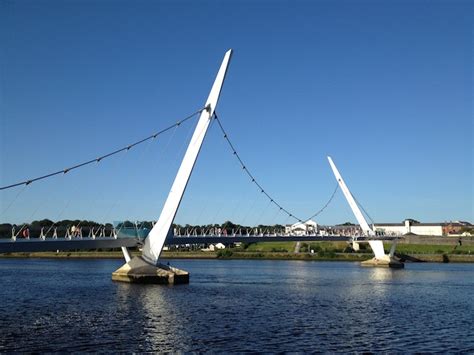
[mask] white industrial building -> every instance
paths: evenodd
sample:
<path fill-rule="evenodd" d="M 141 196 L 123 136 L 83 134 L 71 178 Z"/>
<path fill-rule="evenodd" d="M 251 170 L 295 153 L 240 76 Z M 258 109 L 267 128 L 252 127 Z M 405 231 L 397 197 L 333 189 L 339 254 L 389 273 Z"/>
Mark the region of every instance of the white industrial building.
<path fill-rule="evenodd" d="M 218 250 L 225 249 L 225 245 L 221 243 L 218 243 L 214 244 L 210 244 L 208 248 L 201 249 L 201 251 L 214 251 Z"/>
<path fill-rule="evenodd" d="M 386 235 L 399 235 L 412 234 L 428 236 L 442 236 L 457 235 L 456 233 L 464 226 L 470 226 L 471 224 L 467 222 L 459 222 L 427 223 L 421 223 L 412 219 L 407 219 L 400 223 L 382 223 L 374 225 L 376 232 Z"/>
<path fill-rule="evenodd" d="M 311 220 L 309 220 L 303 223 L 301 221 L 291 225 L 286 225 L 285 228 L 285 234 L 289 234 L 301 236 L 306 235 L 316 234 L 318 230 L 318 224 Z"/>

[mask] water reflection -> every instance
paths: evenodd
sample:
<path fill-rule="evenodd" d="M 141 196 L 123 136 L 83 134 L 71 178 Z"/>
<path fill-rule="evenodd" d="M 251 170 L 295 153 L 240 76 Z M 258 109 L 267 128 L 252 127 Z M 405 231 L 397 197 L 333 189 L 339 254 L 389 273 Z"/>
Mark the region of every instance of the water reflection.
<path fill-rule="evenodd" d="M 108 351 L 125 352 L 286 352 L 333 352 L 470 352 L 474 347 L 474 339 L 471 334 L 474 306 L 471 300 L 474 283 L 474 267 L 470 265 L 411 264 L 404 270 L 360 267 L 357 263 L 321 262 L 181 260 L 172 262 L 176 267 L 191 271 L 191 284 L 172 287 L 110 282 L 110 273 L 121 265 L 116 261 L 95 261 L 91 263 L 61 260 L 26 261 L 22 260 L 0 260 L 0 300 L 0 329 L 0 352 L 104 352 Z"/>
<path fill-rule="evenodd" d="M 146 351 L 168 351 L 173 348 L 173 344 L 182 340 L 186 322 L 186 318 L 180 312 L 181 304 L 172 296 L 181 291 L 177 288 L 187 287 L 186 285 L 173 287 L 154 285 L 142 285 L 121 283 L 117 283 L 117 294 L 116 301 L 118 304 L 118 311 L 125 313 L 127 318 L 132 319 L 136 322 L 134 326 L 129 328 L 135 332 L 136 338 L 141 340 L 140 349 Z"/>
<path fill-rule="evenodd" d="M 386 282 L 392 281 L 394 277 L 394 273 L 396 273 L 400 271 L 401 270 L 395 270 L 390 268 L 374 267 L 366 267 L 369 269 L 368 273 L 370 280 L 371 280 L 377 283 Z"/>

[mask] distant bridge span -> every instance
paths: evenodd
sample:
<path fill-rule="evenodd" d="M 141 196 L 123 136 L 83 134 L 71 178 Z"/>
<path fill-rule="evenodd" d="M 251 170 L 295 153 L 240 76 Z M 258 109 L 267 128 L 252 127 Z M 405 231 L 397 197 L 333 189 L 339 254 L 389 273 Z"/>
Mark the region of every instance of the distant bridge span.
<path fill-rule="evenodd" d="M 44 240 L 35 238 L 25 240 L 21 239 L 14 241 L 11 239 L 0 240 L 0 253 L 54 251 L 100 249 L 105 248 L 138 247 L 143 245 L 143 239 L 139 238 L 122 238 L 104 237 L 95 239 L 86 237 L 86 238 L 77 239 L 61 238 Z M 375 239 L 371 237 L 329 236 L 284 236 L 280 235 L 268 236 L 257 236 L 238 235 L 234 236 L 174 236 L 166 240 L 165 245 L 172 245 L 201 244 L 210 244 L 221 243 L 225 245 L 242 242 L 248 243 L 267 242 L 289 242 L 293 241 L 306 242 L 320 242 L 329 241 L 350 242 L 354 241 L 361 242 L 367 242 Z M 383 240 L 392 241 L 400 237 L 382 237 L 378 236 L 376 240 Z"/>

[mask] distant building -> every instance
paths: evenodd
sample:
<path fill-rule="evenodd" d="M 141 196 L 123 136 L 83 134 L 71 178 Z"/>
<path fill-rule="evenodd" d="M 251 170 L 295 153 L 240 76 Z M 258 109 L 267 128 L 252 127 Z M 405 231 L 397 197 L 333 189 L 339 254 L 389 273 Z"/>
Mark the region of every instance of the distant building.
<path fill-rule="evenodd" d="M 211 250 L 215 250 L 225 249 L 225 245 L 221 243 L 218 243 L 214 244 L 210 246 Z M 213 246 L 213 249 L 212 248 Z"/>
<path fill-rule="evenodd" d="M 375 231 L 387 235 L 400 235 L 411 234 L 433 236 L 440 236 L 459 235 L 464 227 L 468 227 L 472 226 L 470 222 L 457 221 L 453 222 L 431 223 L 421 223 L 412 219 L 407 219 L 400 223 L 378 223 L 374 225 Z"/>
<path fill-rule="evenodd" d="M 316 234 L 318 231 L 318 225 L 315 221 L 310 220 L 303 223 L 302 222 L 298 222 L 294 224 L 285 226 L 285 234 L 289 234 L 301 236 L 306 235 Z"/>
<path fill-rule="evenodd" d="M 474 227 L 471 223 L 464 221 L 456 221 L 452 222 L 445 222 L 443 226 L 443 235 L 449 236 L 450 235 L 456 235 L 463 234 L 463 229 L 469 229 L 472 231 Z M 470 235 L 471 233 L 467 232 L 469 233 L 465 233 Z"/>
<path fill-rule="evenodd" d="M 201 249 L 201 251 L 214 251 L 218 250 L 225 249 L 225 245 L 221 243 L 218 243 L 214 244 L 210 244 L 208 248 Z"/>

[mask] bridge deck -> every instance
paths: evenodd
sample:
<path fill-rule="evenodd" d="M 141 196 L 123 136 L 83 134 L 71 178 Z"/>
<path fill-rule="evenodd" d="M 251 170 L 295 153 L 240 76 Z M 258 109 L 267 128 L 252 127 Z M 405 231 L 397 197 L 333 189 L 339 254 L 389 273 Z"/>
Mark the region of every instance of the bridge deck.
<path fill-rule="evenodd" d="M 139 245 L 139 240 L 134 238 L 126 238 L 118 239 L 104 237 L 106 238 L 94 239 L 90 238 L 74 239 L 61 238 L 53 239 L 47 239 L 43 240 L 38 238 L 34 238 L 27 240 L 23 239 L 14 241 L 10 239 L 0 240 L 0 253 L 21 252 L 32 252 L 64 250 L 75 250 L 107 248 L 120 248 L 121 246 L 132 247 Z"/>
<path fill-rule="evenodd" d="M 83 250 L 105 248 L 133 247 L 140 246 L 144 240 L 137 238 L 116 238 L 103 237 L 94 239 L 90 238 L 75 239 L 61 238 L 44 240 L 37 238 L 11 240 L 13 239 L 0 239 L 0 253 L 23 252 L 32 252 L 64 250 Z M 292 241 L 309 242 L 338 241 L 347 242 L 352 241 L 352 237 L 344 236 L 255 236 L 239 235 L 237 236 L 174 236 L 167 239 L 165 244 L 170 245 L 203 244 L 210 244 L 221 243 L 225 245 L 241 242 L 249 243 L 264 242 L 288 242 Z M 357 242 L 366 242 L 375 238 L 358 237 Z M 396 237 L 377 237 L 376 240 L 392 240 L 397 239 Z"/>
<path fill-rule="evenodd" d="M 263 242 L 288 242 L 292 241 L 309 242 L 340 241 L 346 242 L 354 239 L 350 236 L 322 236 L 318 235 L 308 236 L 285 236 L 281 235 L 267 236 L 237 235 L 235 236 L 175 236 L 167 240 L 166 244 L 178 245 L 183 244 L 208 244 L 221 243 L 225 245 L 240 242 L 252 243 Z M 375 238 L 357 237 L 357 242 L 366 242 L 369 240 L 375 240 Z M 385 237 L 377 237 L 376 240 L 393 240 L 398 238 L 383 236 Z"/>

